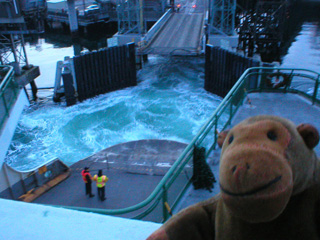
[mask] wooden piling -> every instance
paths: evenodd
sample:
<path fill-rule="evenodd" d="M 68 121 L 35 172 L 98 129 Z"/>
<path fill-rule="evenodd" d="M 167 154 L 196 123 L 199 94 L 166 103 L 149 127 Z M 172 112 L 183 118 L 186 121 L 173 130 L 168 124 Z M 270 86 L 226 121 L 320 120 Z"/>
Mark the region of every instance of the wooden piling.
<path fill-rule="evenodd" d="M 236 53 L 228 51 L 218 47 L 214 47 L 211 45 L 207 45 L 206 50 L 205 75 L 205 89 L 210 92 L 215 94 L 221 97 L 225 97 L 226 95 L 247 68 L 259 66 L 260 62 L 240 55 Z M 250 79 L 250 86 L 255 86 L 257 79 Z"/>
<path fill-rule="evenodd" d="M 81 101 L 93 97 L 97 95 L 124 88 L 137 85 L 135 59 L 135 45 L 132 43 L 126 45 L 107 48 L 77 56 L 73 58 L 75 73 L 75 80 L 77 84 L 78 100 Z"/>

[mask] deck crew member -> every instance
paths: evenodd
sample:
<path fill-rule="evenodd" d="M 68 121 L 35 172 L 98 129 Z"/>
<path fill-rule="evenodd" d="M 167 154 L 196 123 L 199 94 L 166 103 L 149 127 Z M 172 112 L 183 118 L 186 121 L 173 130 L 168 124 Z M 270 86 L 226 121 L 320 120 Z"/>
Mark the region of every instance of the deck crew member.
<path fill-rule="evenodd" d="M 90 199 L 91 198 L 95 196 L 92 194 L 92 186 L 91 188 L 92 181 L 92 177 L 91 175 L 88 167 L 85 167 L 84 170 L 83 169 L 81 173 L 84 183 L 85 181 L 85 187 L 86 195 L 89 195 Z"/>
<path fill-rule="evenodd" d="M 108 180 L 108 177 L 102 174 L 102 170 L 101 169 L 98 171 L 98 175 L 94 175 L 93 180 L 96 181 L 97 188 L 98 192 L 98 196 L 102 202 L 103 201 L 106 199 L 105 194 L 105 184 Z"/>

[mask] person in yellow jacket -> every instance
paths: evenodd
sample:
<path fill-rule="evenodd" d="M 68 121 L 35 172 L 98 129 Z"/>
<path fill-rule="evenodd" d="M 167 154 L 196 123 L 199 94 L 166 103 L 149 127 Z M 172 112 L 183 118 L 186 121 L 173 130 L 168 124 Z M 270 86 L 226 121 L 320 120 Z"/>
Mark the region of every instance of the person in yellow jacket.
<path fill-rule="evenodd" d="M 106 200 L 105 193 L 105 184 L 108 180 L 108 177 L 102 174 L 102 170 L 101 169 L 98 171 L 98 175 L 94 175 L 93 180 L 94 181 L 96 181 L 97 188 L 98 192 L 98 196 L 102 202 L 103 201 Z"/>

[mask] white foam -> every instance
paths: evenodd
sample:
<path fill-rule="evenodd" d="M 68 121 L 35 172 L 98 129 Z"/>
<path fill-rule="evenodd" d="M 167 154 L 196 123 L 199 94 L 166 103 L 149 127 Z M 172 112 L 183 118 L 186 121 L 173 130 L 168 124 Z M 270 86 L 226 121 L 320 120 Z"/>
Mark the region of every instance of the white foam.
<path fill-rule="evenodd" d="M 149 63 L 138 73 L 139 81 L 138 86 L 125 89 L 101 95 L 70 107 L 65 107 L 58 104 L 51 104 L 43 106 L 34 106 L 23 115 L 16 134 L 7 160 L 17 166 L 26 167 L 43 162 L 52 157 L 57 157 L 69 164 L 73 163 L 103 149 L 119 143 L 144 139 L 167 139 L 186 143 L 190 142 L 201 126 L 208 118 L 218 105 L 220 100 L 203 90 L 203 75 L 199 74 L 203 69 L 204 59 L 193 60 L 169 59 L 161 57 L 149 59 Z"/>

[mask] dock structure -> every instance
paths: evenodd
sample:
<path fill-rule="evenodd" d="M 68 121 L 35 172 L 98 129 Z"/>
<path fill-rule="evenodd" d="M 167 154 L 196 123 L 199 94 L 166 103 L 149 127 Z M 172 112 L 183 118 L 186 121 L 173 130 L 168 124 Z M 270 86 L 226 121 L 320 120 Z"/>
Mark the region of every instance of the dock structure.
<path fill-rule="evenodd" d="M 89 25 L 101 22 L 106 22 L 110 21 L 110 16 L 115 17 L 116 14 L 109 13 L 114 5 L 106 7 L 100 7 L 96 1 L 90 0 L 78 1 L 80 0 L 75 0 L 71 3 L 70 1 L 64 0 L 51 0 L 47 2 L 47 8 L 46 21 L 53 29 L 57 23 L 63 23 L 69 25 L 72 32 L 74 31 L 73 25 L 77 24 L 79 26 L 86 27 Z M 70 25 L 70 20 L 71 20 L 69 15 L 73 16 L 72 22 Z M 107 2 L 110 4 L 112 2 Z"/>
<path fill-rule="evenodd" d="M 138 53 L 140 55 L 152 54 L 169 55 L 200 55 L 204 53 L 205 44 L 209 42 L 216 46 L 221 46 L 231 49 L 235 49 L 237 45 L 237 37 L 234 32 L 235 20 L 235 9 L 236 5 L 235 1 L 199 1 L 186 0 L 178 2 L 170 1 L 171 4 L 167 10 L 149 30 L 145 28 L 146 25 L 143 12 L 136 11 L 134 16 L 129 19 L 125 17 L 118 19 L 118 32 L 114 37 L 118 39 L 118 43 L 121 44 L 134 40 L 139 48 Z M 124 5 L 122 12 L 126 13 L 127 9 Z M 139 10 L 138 0 L 135 8 Z"/>
<path fill-rule="evenodd" d="M 19 85 L 23 87 L 28 84 L 31 85 L 33 96 L 33 100 L 37 100 L 37 88 L 34 79 L 40 75 L 40 71 L 38 66 L 35 66 L 29 63 L 25 48 L 24 34 L 38 34 L 44 32 L 44 21 L 46 9 L 46 1 L 44 0 L 29 1 L 24 0 L 0 1 L 0 65 L 10 65 L 14 67 L 16 79 Z"/>
<path fill-rule="evenodd" d="M 274 59 L 275 57 L 279 58 L 280 54 L 280 48 L 283 44 L 283 37 L 286 23 L 289 17 L 288 10 L 288 1 L 282 0 L 268 1 L 258 0 L 254 8 L 246 9 L 239 19 L 240 23 L 238 32 L 239 34 L 239 40 L 238 49 L 241 49 L 247 56 L 252 57 L 255 52 L 259 52 L 263 61 L 267 62 L 271 62 L 279 59 Z"/>
<path fill-rule="evenodd" d="M 60 101 L 61 96 L 65 96 L 67 106 L 74 105 L 78 100 L 80 101 L 97 96 L 97 95 L 137 85 L 136 69 L 135 44 L 129 44 L 102 49 L 77 56 L 75 56 L 71 59 L 67 58 L 63 64 L 61 60 L 57 64 L 57 70 L 55 83 L 53 100 L 56 102 Z"/>
<path fill-rule="evenodd" d="M 132 22 L 136 21 L 136 13 L 140 18 L 140 8 L 143 12 L 143 19 L 147 22 L 156 22 L 163 14 L 168 6 L 165 0 L 144 0 L 141 8 L 140 6 L 140 2 L 135 0 L 129 1 L 122 1 L 112 0 L 108 1 L 98 0 L 97 1 L 91 0 L 74 0 L 74 6 L 79 26 L 86 27 L 89 25 L 101 22 L 121 22 L 126 23 L 132 26 Z M 60 23 L 69 24 L 69 16 L 70 10 L 67 0 L 49 0 L 47 3 L 48 7 L 46 20 L 47 19 L 48 24 L 53 27 L 55 23 Z"/>

